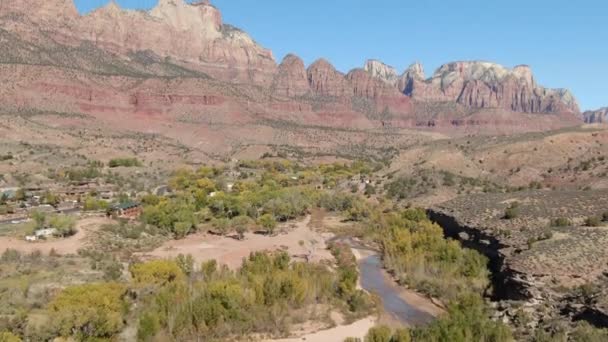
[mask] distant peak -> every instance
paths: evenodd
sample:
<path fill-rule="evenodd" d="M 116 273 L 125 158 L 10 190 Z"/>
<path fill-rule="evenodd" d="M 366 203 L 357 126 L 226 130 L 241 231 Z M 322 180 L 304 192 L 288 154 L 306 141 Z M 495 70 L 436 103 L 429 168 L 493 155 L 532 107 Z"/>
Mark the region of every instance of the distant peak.
<path fill-rule="evenodd" d="M 373 77 L 380 79 L 385 82 L 391 84 L 395 84 L 398 78 L 396 70 L 393 67 L 388 65 L 381 61 L 374 59 L 370 59 L 366 61 L 363 69 Z"/>
<path fill-rule="evenodd" d="M 104 5 L 104 10 L 110 12 L 120 12 L 121 10 L 120 6 L 115 0 L 111 0 L 105 7 Z"/>
<path fill-rule="evenodd" d="M 182 0 L 159 0 L 158 4 L 149 12 L 152 16 L 163 19 L 174 27 L 184 30 L 193 30 L 206 32 L 211 38 L 219 36 L 222 28 L 222 18 L 219 10 L 211 5 L 210 1 L 201 1 L 190 4 Z"/>
<path fill-rule="evenodd" d="M 425 73 L 424 68 L 422 64 L 418 62 L 414 62 L 416 63 L 411 64 L 406 70 L 404 74 L 409 77 L 421 80 L 425 79 Z"/>
<path fill-rule="evenodd" d="M 303 62 L 301 58 L 295 54 L 291 53 L 289 53 L 283 58 L 282 63 L 299 62 Z"/>

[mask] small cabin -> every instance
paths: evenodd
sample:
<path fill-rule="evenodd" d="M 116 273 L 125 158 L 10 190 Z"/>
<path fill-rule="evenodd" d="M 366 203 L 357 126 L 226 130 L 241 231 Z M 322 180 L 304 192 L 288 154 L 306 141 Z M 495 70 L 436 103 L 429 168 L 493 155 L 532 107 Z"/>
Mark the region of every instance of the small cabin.
<path fill-rule="evenodd" d="M 142 211 L 141 204 L 136 202 L 129 202 L 125 203 L 122 203 L 111 207 L 109 213 L 111 215 L 115 215 L 120 218 L 134 219 L 138 217 Z"/>

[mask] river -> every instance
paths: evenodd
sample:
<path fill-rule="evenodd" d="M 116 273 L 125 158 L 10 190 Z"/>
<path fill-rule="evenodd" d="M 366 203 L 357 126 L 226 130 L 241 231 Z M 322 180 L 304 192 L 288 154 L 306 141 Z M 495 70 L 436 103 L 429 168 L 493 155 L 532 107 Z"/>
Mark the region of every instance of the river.
<path fill-rule="evenodd" d="M 375 294 L 382 300 L 382 304 L 385 314 L 394 320 L 405 326 L 414 326 L 427 324 L 434 320 L 435 316 L 419 308 L 420 303 L 416 303 L 410 302 L 402 295 L 405 290 L 397 285 L 388 275 L 384 269 L 380 258 L 376 253 L 359 259 L 360 279 L 362 288 L 371 293 Z"/>

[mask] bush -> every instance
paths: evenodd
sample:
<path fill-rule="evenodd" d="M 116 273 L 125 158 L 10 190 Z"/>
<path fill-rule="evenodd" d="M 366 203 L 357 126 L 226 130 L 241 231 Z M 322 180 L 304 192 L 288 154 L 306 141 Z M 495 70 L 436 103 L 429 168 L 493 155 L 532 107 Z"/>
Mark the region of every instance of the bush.
<path fill-rule="evenodd" d="M 339 277 L 323 265 L 292 261 L 286 252 L 256 252 L 247 257 L 238 271 L 231 271 L 224 266 L 218 268 L 216 261 L 203 263 L 199 271 L 194 271 L 188 282 L 184 279 L 176 281 L 158 289 L 140 309 L 143 314 L 139 319 L 138 336 L 139 341 L 151 341 L 156 336 L 163 340 L 188 341 L 198 340 L 209 341 L 240 340 L 251 335 L 284 333 L 289 329 L 288 323 L 294 321 L 305 321 L 315 318 L 315 314 L 311 313 L 307 309 L 316 305 L 330 306 L 343 310 L 347 307 L 347 302 L 335 293 Z M 371 311 L 360 314 L 367 316 Z M 362 292 L 361 296 L 369 296 Z"/>
<path fill-rule="evenodd" d="M 345 339 L 344 342 L 362 342 L 360 338 L 357 338 L 349 337 Z"/>
<path fill-rule="evenodd" d="M 551 222 L 551 226 L 556 227 L 564 227 L 571 226 L 572 224 L 572 222 L 567 218 L 562 217 L 554 219 Z"/>
<path fill-rule="evenodd" d="M 133 279 L 136 283 L 145 285 L 152 284 L 161 286 L 182 279 L 184 275 L 180 267 L 176 262 L 167 260 L 156 260 L 150 262 L 131 265 L 130 270 Z"/>
<path fill-rule="evenodd" d="M 55 329 L 59 335 L 67 338 L 73 336 L 80 340 L 87 340 L 97 338 L 108 338 L 119 332 L 124 326 L 124 318 L 127 311 L 127 303 L 123 300 L 127 290 L 124 285 L 112 283 L 100 283 L 75 286 L 66 288 L 49 304 L 49 308 Z"/>
<path fill-rule="evenodd" d="M 260 217 L 258 221 L 259 225 L 266 229 L 267 233 L 270 235 L 274 234 L 274 232 L 277 226 L 277 222 L 273 216 L 269 214 L 264 214 L 264 215 Z"/>
<path fill-rule="evenodd" d="M 447 240 L 441 227 L 431 222 L 424 214 L 422 210 L 410 209 L 402 212 L 386 213 L 375 211 L 368 225 L 376 236 L 383 254 L 382 259 L 386 268 L 396 276 L 400 282 L 432 296 L 440 297 L 447 301 L 452 300 L 460 294 L 472 292 L 481 293 L 488 283 L 487 259 L 476 251 L 463 248 L 457 241 Z"/>
<path fill-rule="evenodd" d="M 519 204 L 518 202 L 514 202 L 505 210 L 504 219 L 509 220 L 511 220 L 517 218 L 519 215 Z"/>
<path fill-rule="evenodd" d="M 76 222 L 75 218 L 67 215 L 55 215 L 50 217 L 49 222 L 49 226 L 56 229 L 58 231 L 54 234 L 58 237 L 62 237 L 63 238 L 75 235 L 77 232 L 76 226 Z"/>
<path fill-rule="evenodd" d="M 377 326 L 379 327 L 374 327 L 369 330 L 366 336 L 364 341 L 367 342 L 391 342 L 392 334 L 391 330 L 389 327 L 385 326 Z"/>
<path fill-rule="evenodd" d="M 109 161 L 108 165 L 110 168 L 123 167 L 138 167 L 142 165 L 140 161 L 135 158 L 116 158 L 118 159 L 113 159 Z"/>
<path fill-rule="evenodd" d="M 138 341 L 149 341 L 159 332 L 160 328 L 160 323 L 159 318 L 157 313 L 148 312 L 142 315 L 140 319 L 138 328 L 137 333 L 137 337 Z"/>
<path fill-rule="evenodd" d="M 17 336 L 9 332 L 0 332 L 0 342 L 21 342 L 22 340 Z"/>
<path fill-rule="evenodd" d="M 481 297 L 477 295 L 468 295 L 459 298 L 448 306 L 448 313 L 425 327 L 418 328 L 412 331 L 412 336 L 414 341 L 451 341 L 455 342 L 486 341 L 501 342 L 514 341 L 510 329 L 502 323 L 493 321 L 490 317 L 490 314 Z"/>
<path fill-rule="evenodd" d="M 588 217 L 585 221 L 585 226 L 590 227 L 596 227 L 601 226 L 602 222 L 602 220 L 598 217 Z"/>

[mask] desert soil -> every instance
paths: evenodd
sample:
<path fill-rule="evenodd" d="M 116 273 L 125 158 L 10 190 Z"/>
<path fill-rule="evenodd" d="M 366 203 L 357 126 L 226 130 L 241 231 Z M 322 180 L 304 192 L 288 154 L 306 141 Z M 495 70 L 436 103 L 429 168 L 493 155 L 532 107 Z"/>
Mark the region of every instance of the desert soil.
<path fill-rule="evenodd" d="M 363 339 L 367 333 L 369 329 L 376 325 L 376 321 L 374 318 L 369 317 L 355 322 L 349 325 L 344 325 L 304 335 L 299 337 L 274 340 L 265 340 L 265 342 L 298 342 L 302 341 L 311 342 L 340 342 L 349 337 L 354 337 Z"/>
<path fill-rule="evenodd" d="M 232 237 L 217 236 L 203 233 L 188 236 L 184 239 L 168 241 L 158 248 L 141 256 L 145 258 L 172 258 L 182 254 L 186 255 L 191 254 L 198 265 L 202 262 L 215 259 L 220 263 L 234 269 L 238 268 L 242 263 L 243 258 L 248 257 L 252 252 L 286 250 L 293 258 L 305 259 L 306 255 L 310 255 L 309 262 L 317 262 L 328 259 L 332 259 L 331 253 L 327 250 L 325 242 L 333 234 L 325 234 L 312 230 L 310 226 L 311 217 L 307 216 L 304 220 L 293 223 L 283 224 L 276 230 L 280 232 L 275 236 L 268 236 L 261 234 L 248 233 L 243 240 L 238 240 Z"/>
<path fill-rule="evenodd" d="M 77 254 L 78 250 L 86 246 L 88 242 L 88 237 L 91 232 L 97 230 L 103 225 L 112 223 L 113 221 L 105 217 L 88 217 L 78 221 L 76 225 L 77 233 L 70 237 L 63 239 L 51 239 L 46 241 L 32 242 L 28 242 L 22 239 L 11 237 L 0 237 L 0 252 L 3 252 L 7 249 L 12 249 L 24 253 L 29 253 L 37 251 L 47 254 L 52 250 L 61 255 L 66 255 Z"/>

